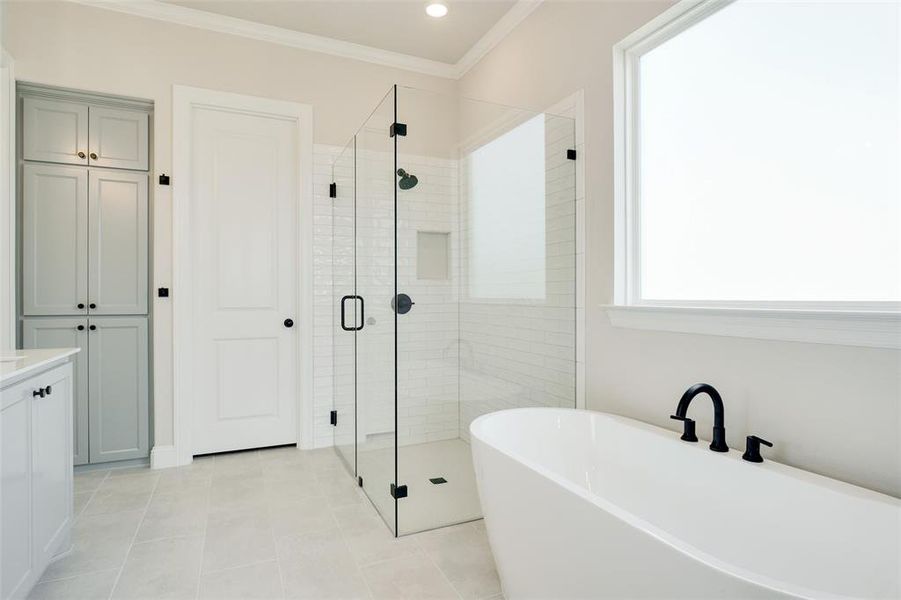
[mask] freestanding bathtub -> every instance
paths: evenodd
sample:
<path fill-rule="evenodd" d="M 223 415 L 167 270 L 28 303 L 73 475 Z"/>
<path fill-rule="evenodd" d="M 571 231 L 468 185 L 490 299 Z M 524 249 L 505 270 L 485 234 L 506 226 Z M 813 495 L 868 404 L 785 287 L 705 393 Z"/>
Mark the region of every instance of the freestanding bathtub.
<path fill-rule="evenodd" d="M 506 597 L 510 600 L 582 598 L 744 598 L 900 598 L 901 592 L 901 500 L 769 461 L 757 464 L 741 460 L 741 452 L 712 453 L 703 441 L 695 444 L 679 441 L 679 434 L 623 417 L 580 410 L 530 408 L 509 410 L 482 416 L 471 423 L 471 438 L 478 486 L 489 537 Z"/>

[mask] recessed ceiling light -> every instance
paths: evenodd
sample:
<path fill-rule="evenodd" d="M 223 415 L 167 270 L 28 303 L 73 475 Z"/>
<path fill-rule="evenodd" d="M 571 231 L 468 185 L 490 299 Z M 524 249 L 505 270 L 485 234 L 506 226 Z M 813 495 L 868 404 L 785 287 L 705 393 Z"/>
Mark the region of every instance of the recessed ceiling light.
<path fill-rule="evenodd" d="M 438 2 L 434 2 L 427 5 L 426 9 L 426 13 L 430 16 L 435 18 L 439 18 L 445 16 L 449 10 L 445 4 Z"/>

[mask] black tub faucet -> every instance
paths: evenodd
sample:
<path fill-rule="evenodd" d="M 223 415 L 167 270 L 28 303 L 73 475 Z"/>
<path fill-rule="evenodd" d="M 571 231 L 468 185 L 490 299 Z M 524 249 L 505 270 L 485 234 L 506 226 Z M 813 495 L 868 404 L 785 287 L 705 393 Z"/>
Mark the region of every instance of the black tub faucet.
<path fill-rule="evenodd" d="M 705 393 L 711 398 L 714 408 L 714 421 L 712 441 L 710 445 L 710 449 L 717 452 L 728 452 L 729 448 L 726 442 L 724 420 L 724 408 L 721 396 L 713 386 L 705 383 L 700 383 L 692 386 L 684 393 L 678 404 L 676 412 L 671 418 L 685 422 L 685 432 L 681 439 L 688 441 L 698 441 L 694 434 L 694 422 L 687 418 L 687 411 L 690 403 L 697 395 Z"/>

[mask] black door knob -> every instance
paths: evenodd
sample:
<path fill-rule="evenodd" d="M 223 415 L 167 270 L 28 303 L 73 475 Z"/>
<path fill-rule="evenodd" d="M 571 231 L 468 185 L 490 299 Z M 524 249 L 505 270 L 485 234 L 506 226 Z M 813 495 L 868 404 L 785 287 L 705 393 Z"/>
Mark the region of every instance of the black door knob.
<path fill-rule="evenodd" d="M 85 307 L 84 303 L 79 303 L 77 306 L 78 309 L 84 309 Z"/>
<path fill-rule="evenodd" d="M 96 309 L 96 304 L 94 303 L 90 303 L 89 306 L 90 309 Z"/>
<path fill-rule="evenodd" d="M 289 328 L 293 327 L 294 323 L 294 322 L 292 319 L 288 318 L 284 320 L 284 326 L 288 328 Z"/>
<path fill-rule="evenodd" d="M 78 331 L 83 331 L 85 329 L 84 325 L 78 325 L 77 328 Z"/>
<path fill-rule="evenodd" d="M 90 324 L 89 329 L 92 331 L 96 330 L 96 326 L 95 325 L 91 325 Z"/>

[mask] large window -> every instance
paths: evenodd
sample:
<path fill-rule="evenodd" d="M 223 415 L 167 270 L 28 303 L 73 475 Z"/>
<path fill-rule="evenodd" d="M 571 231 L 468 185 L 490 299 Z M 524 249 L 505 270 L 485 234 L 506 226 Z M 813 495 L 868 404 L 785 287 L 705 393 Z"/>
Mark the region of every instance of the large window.
<path fill-rule="evenodd" d="M 901 2 L 766 2 L 739 0 L 732 2 L 708 2 L 622 46 L 621 135 L 617 149 L 621 181 L 618 194 L 618 303 L 648 306 L 690 306 L 897 311 L 901 297 L 901 151 L 901 95 L 899 91 Z"/>

